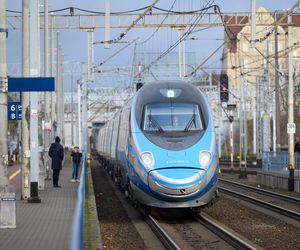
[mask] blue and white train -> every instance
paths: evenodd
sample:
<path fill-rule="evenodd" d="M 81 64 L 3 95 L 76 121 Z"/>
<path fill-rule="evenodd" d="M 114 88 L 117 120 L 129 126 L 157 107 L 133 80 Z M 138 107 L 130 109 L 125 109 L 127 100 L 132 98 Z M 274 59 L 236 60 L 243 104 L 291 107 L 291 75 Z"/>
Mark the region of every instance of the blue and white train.
<path fill-rule="evenodd" d="M 202 92 L 192 84 L 178 81 L 170 82 L 165 81 L 147 84 L 140 89 L 130 101 L 108 122 L 100 129 L 96 143 L 96 147 L 102 161 L 124 189 L 140 203 L 147 206 L 165 208 L 197 208 L 209 204 L 217 195 L 217 185 L 219 165 L 217 145 L 211 111 L 208 103 Z"/>

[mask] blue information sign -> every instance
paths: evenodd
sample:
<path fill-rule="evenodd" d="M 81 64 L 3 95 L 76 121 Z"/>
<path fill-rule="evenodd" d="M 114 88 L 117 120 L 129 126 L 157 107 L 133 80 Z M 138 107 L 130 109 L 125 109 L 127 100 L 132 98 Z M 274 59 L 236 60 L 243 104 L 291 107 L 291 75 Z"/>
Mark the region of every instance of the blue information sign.
<path fill-rule="evenodd" d="M 40 92 L 51 91 L 55 91 L 55 82 L 54 77 L 9 77 L 8 80 L 8 92 Z"/>
<path fill-rule="evenodd" d="M 8 120 L 22 120 L 22 107 L 21 102 L 8 102 L 8 113 L 7 111 L 8 116 Z"/>

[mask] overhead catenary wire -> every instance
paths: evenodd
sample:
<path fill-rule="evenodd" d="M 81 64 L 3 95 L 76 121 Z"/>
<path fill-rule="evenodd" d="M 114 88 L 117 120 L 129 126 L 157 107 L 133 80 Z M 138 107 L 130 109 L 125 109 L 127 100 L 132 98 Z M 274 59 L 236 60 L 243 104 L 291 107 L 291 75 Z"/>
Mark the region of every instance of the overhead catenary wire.
<path fill-rule="evenodd" d="M 244 66 L 248 66 L 255 63 L 260 61 L 264 59 L 265 58 L 258 58 L 260 59 L 256 59 L 244 65 Z M 246 54 L 244 55 L 250 58 L 251 58 L 255 55 L 250 55 L 244 51 L 238 48 L 237 48 L 241 53 Z M 286 48 L 281 50 L 280 49 L 279 53 L 284 53 L 290 48 Z M 231 52 L 225 51 L 227 52 L 223 53 L 223 57 L 227 57 Z M 237 69 L 242 66 L 232 66 L 231 69 Z M 270 55 L 266 58 L 271 58 L 275 57 L 275 54 L 271 55 Z M 294 46 L 300 45 L 298 43 L 294 45 L 291 49 L 295 49 Z M 256 67 L 257 70 L 260 67 Z M 232 65 L 233 65 L 232 61 L 231 64 Z M 228 43 L 227 41 L 226 44 Z"/>
<path fill-rule="evenodd" d="M 228 37 L 230 37 L 227 30 L 225 23 L 225 22 L 221 13 L 220 7 L 217 5 L 211 5 L 211 6 L 203 8 L 204 11 L 209 9 L 213 7 L 215 12 L 218 12 L 222 21 L 225 31 L 226 32 Z M 180 39 L 173 45 L 175 45 L 172 49 L 175 47 L 190 34 L 192 33 L 194 28 L 191 28 L 193 29 L 188 31 L 182 36 L 185 37 Z M 196 73 L 196 71 L 200 69 L 203 65 L 203 64 L 207 62 L 207 60 L 206 60 L 198 66 L 189 74 L 186 76 L 191 76 Z M 166 52 L 163 53 L 163 54 L 150 64 L 150 65 L 157 62 L 159 60 L 164 56 Z M 233 34 L 234 39 L 236 39 L 235 37 L 236 37 L 230 29 L 228 30 Z M 217 50 L 224 45 L 225 42 L 219 46 Z M 192 26 L 196 23 L 195 21 Z M 196 22 L 198 23 L 200 20 Z M 170 49 L 172 47 L 171 45 Z M 217 51 L 213 52 L 216 53 L 216 52 Z M 149 68 L 149 67 L 150 66 L 146 67 Z M 169 53 L 168 51 L 167 53 Z"/>
<path fill-rule="evenodd" d="M 110 13 L 113 14 L 127 14 L 132 13 L 143 10 L 147 9 L 147 8 L 151 5 L 147 6 L 131 10 L 126 11 L 112 12 Z M 74 7 L 73 8 L 75 9 L 83 12 L 95 14 L 103 14 L 104 16 L 105 12 L 101 12 L 93 11 L 85 9 Z"/>
<path fill-rule="evenodd" d="M 297 10 L 294 9 L 298 8 L 299 10 L 300 6 L 300 1 L 298 0 L 293 6 L 286 11 L 278 21 L 275 19 L 274 23 L 270 25 L 272 28 L 272 30 L 266 33 L 266 34 L 263 38 L 257 39 L 256 38 L 255 42 L 262 42 L 266 40 L 270 35 L 274 33 L 276 24 L 277 25 L 281 25 L 280 24 L 283 20 L 297 11 Z"/>
<path fill-rule="evenodd" d="M 74 7 L 64 7 L 66 8 L 57 9 L 48 11 L 48 13 L 53 13 L 60 12 L 64 11 L 69 10 Z M 10 9 L 6 10 L 6 12 L 11 13 L 15 13 L 22 14 L 22 11 L 12 10 L 8 10 Z M 42 11 L 40 12 L 38 13 L 45 13 Z"/>
<path fill-rule="evenodd" d="M 154 64 L 162 58 L 167 54 L 173 50 L 179 43 L 186 39 L 186 37 L 192 33 L 196 25 L 201 19 L 206 12 L 205 13 L 201 13 L 196 19 L 192 25 L 190 27 L 183 35 L 180 39 L 179 39 L 166 51 L 162 54 L 147 67 L 147 69 L 151 67 L 152 64 Z M 203 11 L 207 11 L 212 7 L 214 7 L 214 5 L 210 5 L 212 6 L 202 8 L 204 9 L 203 10 Z M 206 4 L 209 5 L 211 1 Z"/>
<path fill-rule="evenodd" d="M 208 57 L 199 65 L 195 68 L 194 67 L 193 71 L 186 75 L 185 77 L 187 77 L 191 76 L 206 63 L 216 52 L 217 54 L 217 51 L 226 43 L 224 42 L 222 43 L 220 43 L 222 44 L 218 46 L 209 57 Z"/>
<path fill-rule="evenodd" d="M 215 12 L 219 14 L 220 18 L 221 18 L 222 24 L 224 28 L 225 33 L 226 33 L 229 40 L 234 40 L 239 41 L 235 33 L 233 33 L 231 29 L 227 26 L 220 8 L 218 5 L 214 5 L 215 11 Z M 278 71 L 280 75 L 282 75 L 282 71 L 281 73 L 280 70 L 275 68 L 275 67 L 263 53 L 256 47 L 255 48 L 255 49 L 264 59 L 268 61 L 273 68 Z M 241 34 L 250 44 L 250 39 L 246 37 L 247 36 L 241 33 Z M 229 38 L 231 37 L 229 33 L 230 32 L 233 38 Z M 291 10 L 289 13 L 292 14 Z M 236 68 L 240 67 L 242 66 L 239 66 Z M 196 72 L 195 70 L 193 74 Z M 294 8 L 296 5 L 295 3 Z M 282 19 L 281 17 L 280 21 Z M 299 0 L 298 2 L 300 2 Z"/>
<path fill-rule="evenodd" d="M 261 53 L 261 51 L 257 49 L 257 52 L 264 58 L 262 58 L 255 60 L 254 60 L 247 64 L 248 65 L 250 65 L 260 61 L 264 59 L 267 60 L 272 66 L 272 64 L 270 61 L 270 59 L 274 57 L 274 55 L 270 55 L 267 57 Z M 286 53 L 286 51 L 295 49 L 296 48 L 300 45 L 298 44 L 293 44 L 295 45 L 291 48 L 286 48 L 278 52 L 281 53 Z M 245 71 L 245 69 L 243 72 L 241 71 L 242 76 L 249 75 L 249 73 L 257 71 L 258 68 L 259 70 L 259 67 L 256 67 L 256 68 L 249 71 Z M 239 69 L 241 70 L 241 65 L 237 66 L 236 66 L 232 69 Z M 240 52 L 246 54 L 244 55 L 248 56 L 248 54 L 240 49 L 239 50 Z M 228 32 L 230 32 L 236 37 L 232 32 L 229 28 L 227 34 L 228 38 L 229 36 Z M 248 37 L 244 37 L 248 40 L 246 41 L 250 42 L 249 39 L 246 38 Z M 280 74 L 280 75 L 284 75 L 280 72 L 279 70 Z M 235 96 L 233 96 L 236 98 L 239 98 Z M 228 54 L 229 52 L 225 53 Z M 242 34 L 243 36 L 245 35 L 243 34 Z M 232 79 L 233 80 L 237 78 Z M 234 38 L 236 39 L 238 38 Z M 244 66 L 246 66 L 245 64 Z M 231 92 L 230 94 L 232 94 Z M 220 13 L 221 15 L 221 12 Z"/>
<path fill-rule="evenodd" d="M 190 14 L 197 13 L 202 11 L 202 9 L 184 12 L 178 11 L 172 11 L 170 8 L 169 10 L 157 7 L 152 4 L 144 7 L 139 8 L 126 11 L 121 11 L 111 12 L 111 14 L 127 14 L 149 9 L 149 10 L 152 14 L 152 9 L 154 9 L 159 10 L 163 12 L 177 14 Z M 70 6 L 68 7 L 67 7 L 59 9 L 49 10 L 49 13 L 63 12 L 64 11 L 69 10 L 70 12 L 76 10 L 83 12 L 92 14 L 96 14 L 105 15 L 105 12 L 97 11 L 90 10 L 76 7 Z M 7 9 L 6 11 L 10 13 L 15 13 L 22 14 L 22 11 L 13 10 Z M 43 13 L 45 12 L 41 12 L 39 13 Z M 177 0 L 175 0 L 176 3 Z"/>
<path fill-rule="evenodd" d="M 110 56 L 102 62 L 98 65 L 101 66 L 111 59 L 122 51 L 128 47 L 132 44 L 136 42 L 139 38 L 136 38 L 136 39 L 132 41 L 117 51 Z"/>
<path fill-rule="evenodd" d="M 71 12 L 71 10 L 76 10 L 87 13 L 94 14 L 105 15 L 105 12 L 95 11 L 90 10 L 86 9 L 84 9 L 76 7 L 70 6 L 71 7 L 67 7 L 59 9 L 49 10 L 49 13 L 53 13 L 62 12 L 68 10 Z M 113 14 L 127 14 L 136 12 L 147 9 L 150 6 L 146 6 L 144 7 L 135 9 L 126 11 L 112 12 L 110 13 Z M 22 11 L 13 10 L 7 9 L 6 11 L 10 13 L 17 13 L 22 14 Z M 45 12 L 41 12 L 39 13 L 43 13 Z"/>
<path fill-rule="evenodd" d="M 160 24 L 158 26 L 154 32 L 147 38 L 143 41 L 139 43 L 137 43 L 137 45 L 141 45 L 145 43 L 151 39 L 156 34 L 163 24 L 167 18 L 170 12 L 168 12 L 168 13 L 164 18 Z M 177 1 L 178 0 L 174 0 L 174 1 L 171 6 L 169 10 L 170 11 L 172 10 L 174 6 Z"/>
<path fill-rule="evenodd" d="M 152 4 L 147 7 L 142 15 L 141 15 L 135 20 L 133 22 L 129 27 L 116 38 L 112 40 L 108 41 L 104 41 L 107 42 L 114 42 L 112 43 L 122 40 L 129 31 L 144 17 L 146 13 L 150 11 L 153 6 L 158 2 L 161 0 L 155 0 Z M 127 45 L 123 47 L 123 48 L 119 50 L 107 59 L 105 61 L 101 62 L 99 66 L 101 66 L 117 54 L 129 46 L 138 39 L 135 39 L 135 40 L 131 42 Z"/>
<path fill-rule="evenodd" d="M 203 8 L 202 11 L 195 20 L 190 26 L 188 30 L 184 33 L 180 39 L 179 39 L 165 51 L 161 54 L 146 67 L 145 66 L 142 72 L 144 72 L 149 69 L 166 55 L 172 51 L 175 47 L 187 37 L 189 36 L 196 26 L 200 21 L 206 12 L 210 9 L 216 6 L 211 3 L 215 1 L 209 1 L 206 6 L 206 7 Z M 209 5 L 210 4 L 212 5 Z"/>
<path fill-rule="evenodd" d="M 164 9 L 157 7 L 154 6 L 152 9 L 157 9 L 155 10 L 163 11 L 169 13 L 170 13 L 174 12 L 182 14 L 187 13 L 196 13 L 202 10 L 202 9 L 195 10 L 191 11 L 184 12 L 178 11 L 172 11 Z M 145 10 L 145 9 L 150 6 L 149 5 L 138 9 L 128 11 L 120 12 L 114 12 L 117 13 L 121 13 L 132 12 L 141 10 Z M 56 10 L 50 11 L 48 12 L 54 12 L 63 11 L 69 9 L 70 7 L 66 8 L 64 8 Z M 74 8 L 79 10 L 82 11 L 86 11 L 88 12 L 89 10 L 82 9 L 75 7 Z M 9 10 L 7 11 L 11 11 L 13 10 Z M 231 32 L 230 28 L 229 31 Z M 19 13 L 21 13 L 20 11 Z M 112 13 L 114 13 L 113 11 Z"/>
<path fill-rule="evenodd" d="M 273 69 L 274 68 L 281 76 L 285 75 L 280 71 L 280 69 L 275 67 L 275 66 L 270 60 L 271 57 L 272 59 L 272 56 L 266 56 L 256 47 L 255 46 L 255 50 L 261 55 L 263 59 L 259 59 L 249 63 L 252 64 L 258 61 L 265 59 Z M 293 5 L 294 6 L 287 11 L 277 22 L 276 19 L 273 25 L 279 24 L 280 26 L 280 22 L 286 17 L 293 14 L 295 12 L 295 8 L 299 8 L 300 1 L 297 1 L 297 3 Z M 224 21 L 223 24 L 225 31 L 228 37 L 230 37 L 227 31 L 227 29 L 233 36 L 235 38 L 230 40 L 238 40 L 236 36 L 228 26 L 227 27 Z M 283 50 L 279 51 L 279 53 L 285 53 L 285 51 L 293 50 L 298 44 L 293 44 L 295 45 L 291 48 L 287 48 Z M 268 38 L 274 31 L 269 31 L 264 39 L 259 39 L 258 38 L 259 42 L 261 42 Z M 242 37 L 244 37 L 248 42 L 248 43 L 252 42 L 250 40 L 245 34 L 241 33 Z M 247 72 L 241 73 L 244 75 L 248 74 L 255 71 L 256 70 L 252 70 Z M 241 66 L 236 66 L 235 69 L 241 68 L 243 66 L 239 65 Z M 220 9 L 219 10 L 221 17 L 222 15 Z M 244 51 L 240 50 L 242 53 L 246 53 Z M 231 80 L 234 80 L 238 78 L 235 78 Z M 275 56 L 274 54 L 273 58 Z M 264 31 L 259 31 L 262 32 Z"/>
<path fill-rule="evenodd" d="M 249 77 L 249 73 L 255 72 L 260 69 L 261 69 L 261 66 L 263 66 L 263 62 L 262 60 L 265 58 L 261 58 L 254 60 L 246 64 L 235 67 L 236 70 L 242 68 L 240 67 L 244 67 L 244 72 L 240 73 L 245 76 L 248 75 Z M 296 43 L 292 48 L 286 48 L 279 51 L 279 54 L 283 53 L 287 53 L 289 50 L 293 50 L 299 47 L 300 45 L 300 43 Z M 256 63 L 261 61 L 262 61 L 261 64 L 257 67 L 247 71 L 245 71 L 246 67 L 244 66 L 248 66 Z M 276 57 L 275 56 L 275 54 L 274 54 L 267 56 L 268 61 L 272 58 Z M 243 51 L 239 49 L 239 52 L 244 53 L 246 56 L 246 52 Z M 232 81 L 236 80 L 239 76 L 231 79 Z M 283 76 L 283 74 L 280 75 Z"/>
<path fill-rule="evenodd" d="M 135 59 L 137 56 L 136 57 L 137 45 L 140 48 L 145 46 L 150 39 L 152 39 L 159 30 L 165 21 L 168 17 L 170 13 L 167 13 L 161 22 L 152 34 L 147 38 L 143 41 L 135 44 L 134 54 L 133 58 Z M 134 66 L 135 60 L 133 60 L 132 69 L 132 80 L 135 76 L 134 75 Z M 174 0 L 169 9 L 170 10 L 172 10 L 173 9 L 175 4 L 177 1 L 178 0 Z M 157 80 L 156 76 L 154 75 L 152 71 L 149 71 L 151 75 L 152 75 L 155 80 Z M 164 39 L 158 39 L 161 41 Z M 159 45 L 161 46 L 161 42 Z M 167 35 L 168 37 L 168 32 Z M 153 46 L 153 43 L 152 44 Z M 152 50 L 153 52 L 153 49 Z"/>
<path fill-rule="evenodd" d="M 49 10 L 49 13 L 62 12 L 68 10 L 72 10 L 70 9 L 76 10 L 87 13 L 96 14 L 105 15 L 105 12 L 97 11 L 90 10 L 72 6 L 68 6 L 68 7 L 57 9 Z M 152 14 L 152 9 L 154 9 L 158 10 L 162 12 L 177 14 L 190 14 L 197 13 L 202 11 L 202 9 L 193 10 L 189 11 L 172 11 L 172 9 L 166 9 L 155 6 L 153 6 L 151 10 L 150 10 Z M 148 5 L 143 7 L 130 10 L 120 11 L 111 12 L 111 14 L 127 14 L 136 12 L 144 10 L 152 6 L 150 5 Z M 6 11 L 10 13 L 17 13 L 21 14 L 23 12 L 21 11 L 7 9 Z M 39 13 L 43 13 L 45 12 L 41 12 Z"/>
<path fill-rule="evenodd" d="M 153 6 L 159 2 L 161 0 L 154 0 L 154 2 L 146 8 L 144 12 L 138 16 L 138 18 L 134 20 L 130 26 L 123 32 L 117 37 L 114 39 L 108 41 L 104 41 L 110 43 L 114 43 L 119 41 L 123 39 L 132 28 L 136 26 L 136 25 L 148 12 L 152 10 Z"/>
<path fill-rule="evenodd" d="M 296 7 L 299 8 L 300 1 L 297 1 L 282 17 L 277 21 L 275 21 L 274 25 L 281 22 L 285 18 L 288 16 L 293 14 Z M 282 77 L 283 75 L 283 73 L 278 69 L 280 68 L 276 68 L 270 60 L 255 46 L 255 50 L 266 60 L 267 60 L 267 64 L 268 62 Z M 267 35 L 264 39 L 260 39 L 257 41 L 261 42 L 265 40 L 274 32 L 275 28 L 273 28 L 273 30 L 267 33 Z M 245 34 L 241 33 L 241 34 L 249 43 L 251 42 L 250 40 Z M 286 48 L 289 49 L 293 49 L 291 48 Z"/>
<path fill-rule="evenodd" d="M 159 10 L 164 12 L 176 14 L 191 14 L 198 13 L 203 11 L 203 9 L 194 10 L 192 11 L 174 11 L 161 8 L 155 6 L 155 7 L 152 8 L 158 10 Z"/>
<path fill-rule="evenodd" d="M 269 60 L 270 56 L 268 57 L 263 54 L 256 46 L 255 49 L 263 58 L 264 59 L 276 70 L 278 71 L 280 75 L 283 75 L 281 71 L 274 66 Z M 225 22 L 223 22 L 223 26 L 224 26 L 227 37 L 230 37 L 227 31 L 227 29 L 232 34 L 234 38 L 230 40 L 235 40 L 239 41 L 236 36 L 231 30 L 228 26 L 226 26 Z M 252 42 L 250 40 L 245 34 L 241 33 L 240 33 L 242 37 L 244 37 L 248 42 L 248 43 Z M 241 65 L 239 66 L 235 66 L 234 70 L 235 69 L 241 69 L 242 66 Z M 244 51 L 240 50 L 240 52 L 245 53 Z M 219 8 L 219 12 L 221 16 L 221 12 Z M 259 59 L 255 61 L 259 61 L 262 59 Z M 234 78 L 233 80 L 237 79 L 238 78 Z M 231 64 L 233 65 L 232 61 Z M 272 34 L 269 32 L 268 32 L 268 33 Z M 248 56 L 247 53 L 246 56 Z M 243 74 L 242 71 L 241 74 Z M 250 62 L 253 63 L 255 62 Z M 231 60 L 231 57 L 230 58 Z"/>

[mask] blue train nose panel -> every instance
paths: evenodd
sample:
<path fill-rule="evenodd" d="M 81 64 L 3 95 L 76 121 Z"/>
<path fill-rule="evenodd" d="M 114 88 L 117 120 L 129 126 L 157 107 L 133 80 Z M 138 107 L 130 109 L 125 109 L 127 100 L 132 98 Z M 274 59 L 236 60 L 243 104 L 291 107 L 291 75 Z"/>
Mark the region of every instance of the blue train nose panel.
<path fill-rule="evenodd" d="M 148 177 L 148 185 L 151 191 L 158 194 L 167 196 L 178 197 L 186 197 L 192 195 L 197 192 L 206 185 L 206 178 L 203 178 L 204 170 L 190 168 L 186 168 L 180 167 L 182 168 L 174 168 L 160 169 L 154 170 L 149 172 Z"/>

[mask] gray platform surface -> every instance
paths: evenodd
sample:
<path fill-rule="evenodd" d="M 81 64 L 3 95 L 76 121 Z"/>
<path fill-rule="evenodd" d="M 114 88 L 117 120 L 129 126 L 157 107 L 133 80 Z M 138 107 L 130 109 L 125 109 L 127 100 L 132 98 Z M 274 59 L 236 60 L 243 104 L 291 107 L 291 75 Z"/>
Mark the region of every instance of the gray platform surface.
<path fill-rule="evenodd" d="M 72 224 L 75 207 L 77 199 L 77 189 L 80 183 L 74 183 L 70 182 L 72 169 L 70 165 L 65 164 L 60 174 L 59 184 L 63 188 L 53 188 L 52 180 L 45 181 L 45 190 L 39 190 L 39 196 L 42 202 L 38 204 L 29 203 L 26 201 L 16 201 L 16 229 L 0 229 L 0 249 L 11 250 L 52 250 L 69 249 Z"/>

